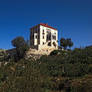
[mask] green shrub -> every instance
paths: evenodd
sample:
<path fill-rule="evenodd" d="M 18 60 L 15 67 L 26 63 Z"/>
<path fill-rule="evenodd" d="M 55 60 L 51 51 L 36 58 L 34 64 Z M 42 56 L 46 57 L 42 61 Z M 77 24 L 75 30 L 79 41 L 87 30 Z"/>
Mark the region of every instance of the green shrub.
<path fill-rule="evenodd" d="M 59 51 L 57 50 L 55 50 L 51 52 L 50 55 L 58 55 L 59 53 Z"/>
<path fill-rule="evenodd" d="M 82 76 L 86 74 L 88 74 L 89 70 L 89 69 L 88 65 L 79 63 L 75 63 L 77 64 L 64 64 L 64 72 L 63 76 L 64 76 L 68 77 L 66 76 L 71 77 L 77 77 Z"/>
<path fill-rule="evenodd" d="M 92 74 L 91 76 L 89 75 L 85 77 L 80 79 L 75 79 L 71 82 L 70 86 L 71 84 L 71 92 L 92 92 Z"/>

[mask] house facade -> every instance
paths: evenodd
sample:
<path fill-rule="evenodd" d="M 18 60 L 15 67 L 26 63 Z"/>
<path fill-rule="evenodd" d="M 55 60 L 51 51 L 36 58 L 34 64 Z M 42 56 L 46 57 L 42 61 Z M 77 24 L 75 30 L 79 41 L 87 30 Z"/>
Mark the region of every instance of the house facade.
<path fill-rule="evenodd" d="M 39 24 L 35 26 L 30 29 L 30 44 L 31 48 L 39 50 L 53 50 L 58 49 L 58 30 L 52 27 L 47 24 L 39 23 L 41 24 Z"/>

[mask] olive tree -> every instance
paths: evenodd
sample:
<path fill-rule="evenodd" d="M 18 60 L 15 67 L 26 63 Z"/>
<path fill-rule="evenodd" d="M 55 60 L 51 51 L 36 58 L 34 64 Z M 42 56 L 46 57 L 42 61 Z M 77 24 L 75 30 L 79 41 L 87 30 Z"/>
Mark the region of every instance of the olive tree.
<path fill-rule="evenodd" d="M 16 58 L 20 59 L 24 57 L 25 53 L 29 48 L 28 44 L 27 43 L 24 39 L 23 37 L 16 37 L 16 38 L 12 40 L 12 44 L 16 49 Z"/>

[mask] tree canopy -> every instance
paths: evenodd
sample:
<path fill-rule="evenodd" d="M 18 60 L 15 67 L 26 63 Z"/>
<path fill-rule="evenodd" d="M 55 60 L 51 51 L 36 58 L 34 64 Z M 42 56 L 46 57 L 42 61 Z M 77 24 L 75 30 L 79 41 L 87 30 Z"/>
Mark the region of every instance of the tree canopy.
<path fill-rule="evenodd" d="M 16 49 L 16 54 L 15 55 L 16 59 L 20 59 L 24 57 L 25 53 L 29 48 L 28 44 L 27 43 L 24 39 L 23 37 L 16 37 L 13 41 L 12 39 L 12 44 Z"/>
<path fill-rule="evenodd" d="M 66 51 L 67 47 L 71 48 L 73 46 L 73 42 L 72 42 L 71 38 L 66 38 L 68 39 L 62 38 L 60 40 L 60 46 L 64 48 Z"/>

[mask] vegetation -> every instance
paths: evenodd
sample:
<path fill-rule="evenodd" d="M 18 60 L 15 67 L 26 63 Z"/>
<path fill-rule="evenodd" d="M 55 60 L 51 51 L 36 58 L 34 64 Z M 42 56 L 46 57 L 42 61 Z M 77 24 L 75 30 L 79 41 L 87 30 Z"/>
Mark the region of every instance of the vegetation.
<path fill-rule="evenodd" d="M 18 57 L 22 56 L 20 55 L 18 55 L 15 57 L 20 59 L 16 60 L 19 62 L 15 62 L 15 60 L 10 57 L 9 57 L 6 59 L 1 59 L 6 57 L 8 56 L 4 53 L 0 52 L 0 55 L 6 55 L 0 59 L 0 60 L 2 63 L 1 67 L 0 68 L 0 92 L 92 92 L 92 46 L 88 46 L 90 47 L 80 48 L 76 48 L 73 50 L 56 50 L 52 52 L 51 53 L 49 56 L 44 55 L 39 59 L 35 61 L 32 57 L 28 59 L 25 59 L 24 56 L 20 58 Z M 22 52 L 20 51 L 24 49 L 19 49 L 21 46 L 25 46 L 25 42 L 23 39 L 19 40 L 14 39 L 12 42 L 13 44 L 16 48 L 16 50 L 19 50 L 19 52 Z M 8 63 L 7 64 L 3 63 L 4 60 L 8 61 Z M 23 44 L 22 45 L 19 43 L 23 42 Z M 26 50 L 24 50 L 24 53 L 25 53 Z M 21 55 L 24 55 L 26 54 L 21 53 L 23 54 Z M 10 58 L 11 59 L 10 61 L 8 60 Z"/>
<path fill-rule="evenodd" d="M 1 48 L 0 53 L 0 62 L 8 61 L 9 57 L 7 53 L 6 54 L 6 50 L 2 50 Z"/>
<path fill-rule="evenodd" d="M 23 37 L 17 37 L 13 40 L 12 41 L 12 45 L 16 48 L 16 52 L 14 56 L 14 57 L 16 61 L 24 57 L 25 56 L 25 52 L 29 49 L 29 47 L 27 43 L 24 39 Z"/>
<path fill-rule="evenodd" d="M 66 38 L 61 38 L 60 42 L 60 46 L 66 50 L 68 46 L 70 49 L 73 45 L 73 43 L 71 39 L 71 38 L 64 39 Z"/>

